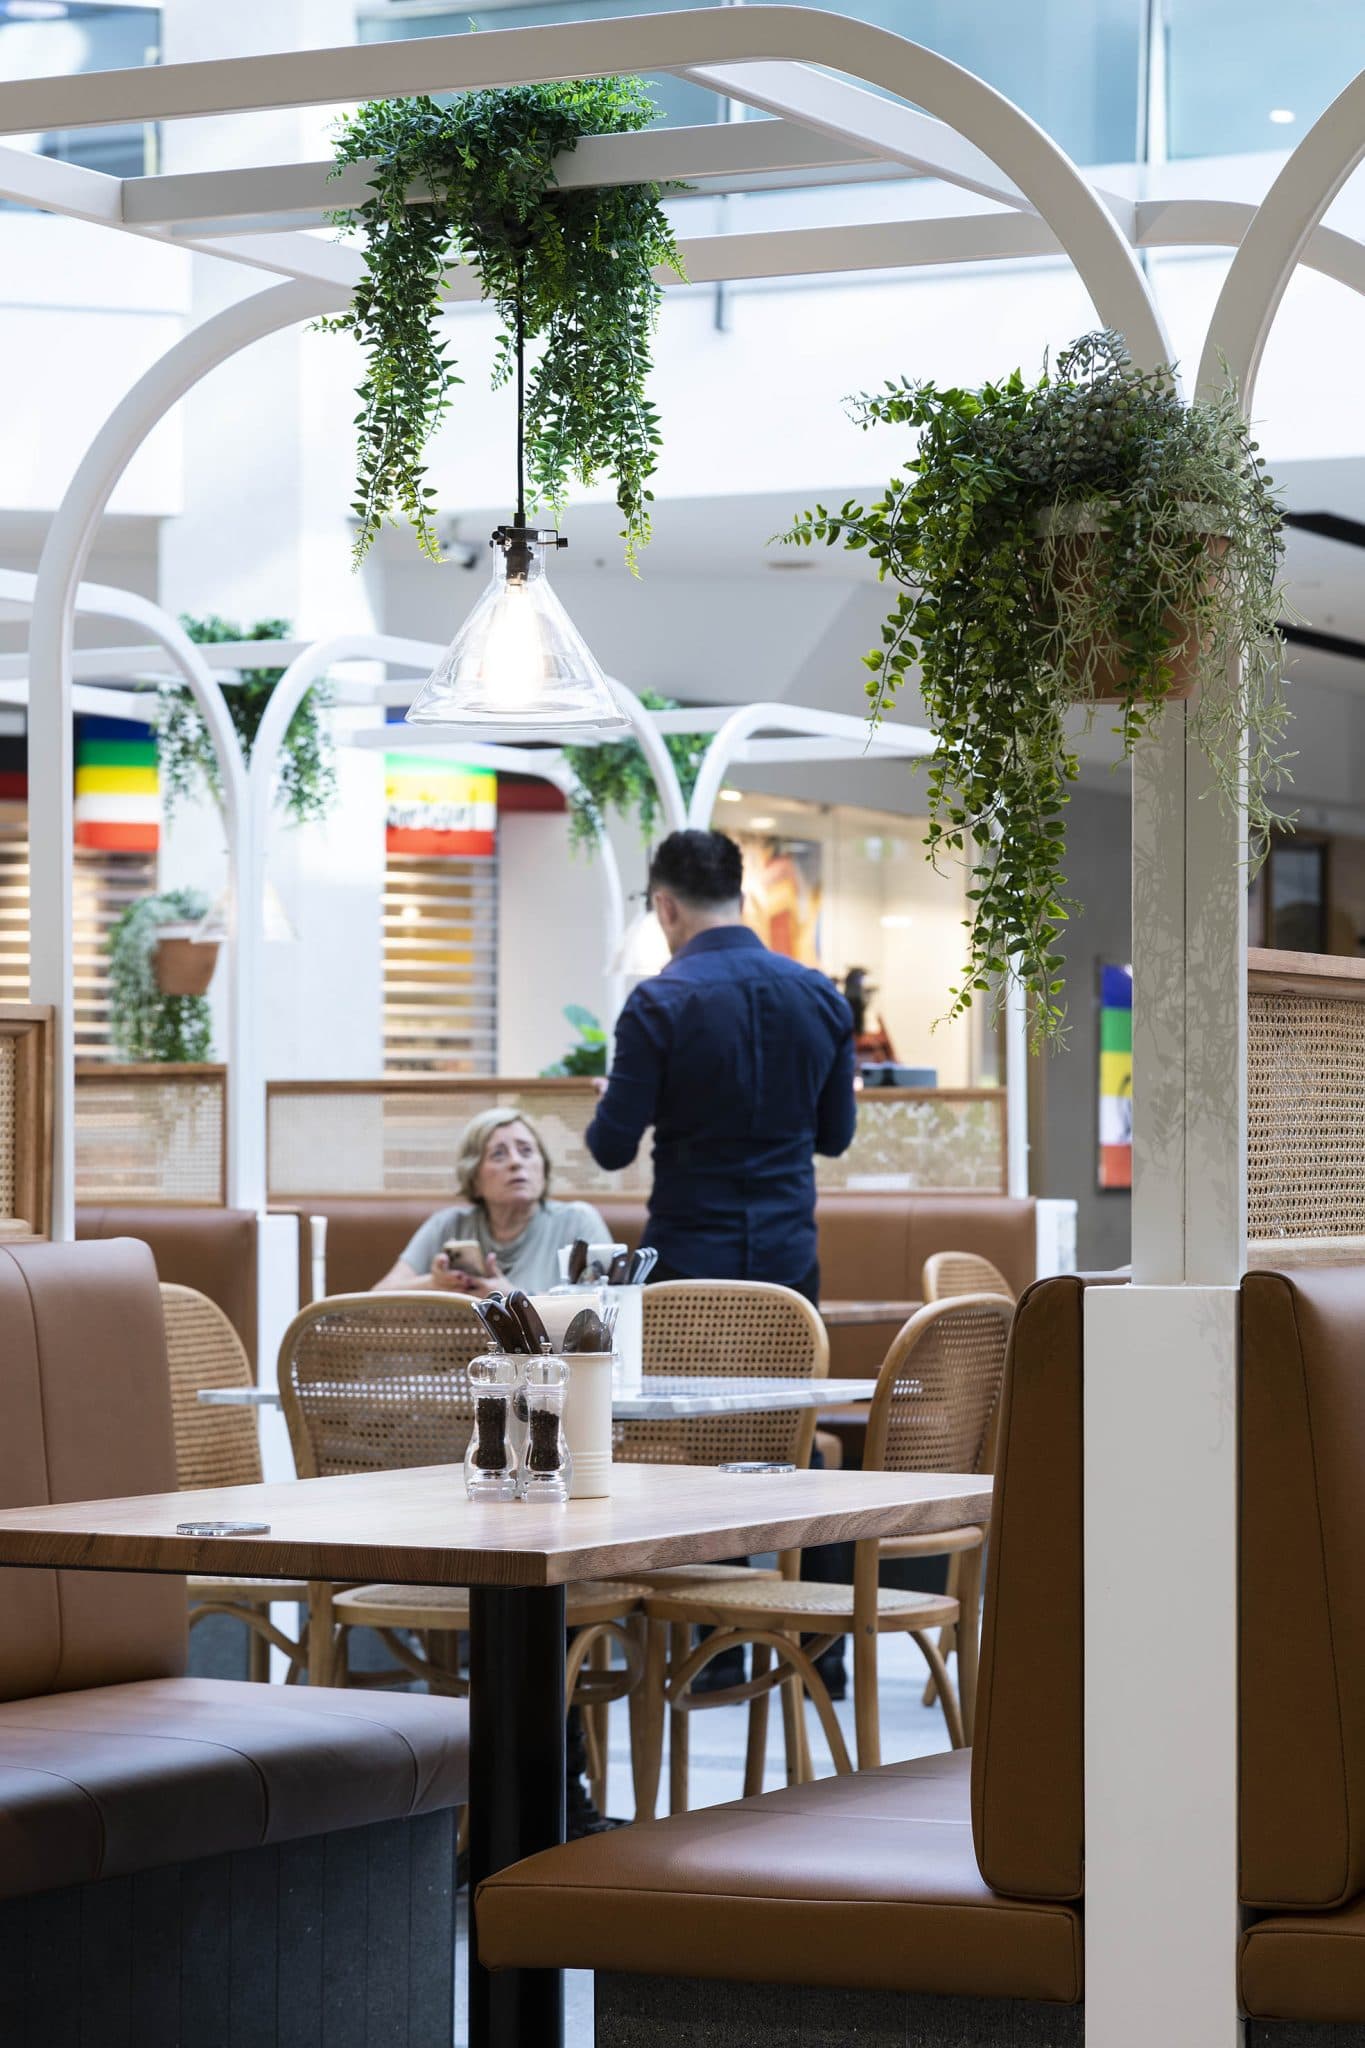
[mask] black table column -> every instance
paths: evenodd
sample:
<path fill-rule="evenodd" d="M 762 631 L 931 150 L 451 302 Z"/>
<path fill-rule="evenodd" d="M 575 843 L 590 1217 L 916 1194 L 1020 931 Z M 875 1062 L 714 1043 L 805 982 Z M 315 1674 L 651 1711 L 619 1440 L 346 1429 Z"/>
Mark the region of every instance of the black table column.
<path fill-rule="evenodd" d="M 478 1882 L 494 1872 L 565 1839 L 565 1588 L 515 1589 L 471 1587 L 470 1658 L 471 1791 L 470 1823 L 469 2045 L 473 2048 L 563 2048 L 563 1984 L 559 1971 L 518 1970 L 490 1973 L 479 1967 L 473 1904 Z"/>

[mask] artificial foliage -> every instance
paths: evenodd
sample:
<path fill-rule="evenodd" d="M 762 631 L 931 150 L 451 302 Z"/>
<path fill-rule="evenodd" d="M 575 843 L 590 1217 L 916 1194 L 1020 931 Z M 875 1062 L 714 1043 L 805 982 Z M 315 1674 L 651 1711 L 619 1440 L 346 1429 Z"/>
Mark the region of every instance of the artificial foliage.
<path fill-rule="evenodd" d="M 1127 756 L 1162 713 L 1182 658 L 1193 662 L 1192 732 L 1208 758 L 1220 800 L 1235 807 L 1245 790 L 1252 864 L 1263 856 L 1272 822 L 1270 799 L 1284 769 L 1281 616 L 1282 511 L 1232 387 L 1187 405 L 1169 368 L 1140 372 L 1114 332 L 1083 336 L 1033 383 L 1017 372 L 973 391 L 904 380 L 850 402 L 863 428 L 884 424 L 917 430 L 917 447 L 876 503 L 804 512 L 785 539 L 863 550 L 899 588 L 877 647 L 863 658 L 874 724 L 915 679 L 937 744 L 927 772 L 929 856 L 962 858 L 968 869 L 968 959 L 948 1014 L 959 1017 L 980 994 L 997 998 L 1012 975 L 1030 992 L 1035 1043 L 1064 1034 L 1062 927 L 1077 906 L 1066 891 L 1064 811 L 1079 768 L 1067 715 L 1072 704 L 1095 705 L 1097 687 L 1116 685 L 1115 726 Z"/>
<path fill-rule="evenodd" d="M 332 217 L 363 237 L 365 269 L 347 312 L 320 324 L 356 335 L 368 361 L 360 397 L 355 556 L 358 564 L 390 514 L 408 517 L 426 554 L 438 560 L 435 488 L 427 482 L 425 451 L 460 379 L 439 317 L 446 265 L 473 264 L 502 322 L 492 382 L 497 388 L 519 371 L 519 341 L 537 347 L 525 387 L 525 449 L 532 502 L 561 513 L 571 479 L 614 478 L 629 562 L 649 536 L 650 480 L 661 435 L 646 387 L 661 291 L 652 273 L 658 265 L 683 270 L 656 184 L 562 190 L 554 181 L 554 163 L 586 136 L 636 131 L 651 125 L 658 111 L 638 78 L 607 78 L 468 92 L 446 106 L 427 96 L 370 103 L 339 123 L 335 167 L 373 160 L 372 199 Z M 413 190 L 430 198 L 408 204 Z"/>
<path fill-rule="evenodd" d="M 322 715 L 331 699 L 326 683 L 319 683 L 306 692 L 286 729 L 278 763 L 277 800 L 295 824 L 325 819 L 335 795 L 336 775 L 333 749 Z M 162 791 L 168 814 L 177 802 L 205 784 L 220 803 L 223 798 L 218 766 L 208 729 L 189 689 L 184 684 L 167 684 L 160 687 L 156 726 Z M 266 666 L 240 671 L 237 682 L 223 692 L 244 758 L 249 761 L 259 726 L 283 668 Z M 266 618 L 245 629 L 212 613 L 200 619 L 183 613 L 180 621 L 190 639 L 199 644 L 288 639 L 290 621 Z"/>
<path fill-rule="evenodd" d="M 566 1005 L 563 1011 L 564 1018 L 576 1034 L 574 1043 L 560 1059 L 542 1070 L 542 1078 L 602 1077 L 607 1071 L 607 1033 L 596 1016 L 581 1005 Z"/>
<path fill-rule="evenodd" d="M 174 890 L 140 899 L 127 907 L 112 926 L 105 945 L 109 960 L 110 1031 L 117 1052 L 129 1062 L 201 1062 L 209 1057 L 211 1045 L 210 1007 L 206 996 L 169 996 L 160 989 L 156 976 L 155 953 L 164 926 L 201 921 L 208 911 L 208 899 L 194 890 Z"/>
<path fill-rule="evenodd" d="M 564 749 L 565 759 L 576 780 L 570 799 L 571 845 L 592 852 L 603 835 L 609 812 L 625 818 L 634 814 L 645 842 L 652 840 L 661 815 L 661 804 L 653 774 L 638 741 L 633 739 Z M 667 734 L 663 740 L 677 774 L 684 802 L 690 801 L 711 734 Z M 680 708 L 672 698 L 647 690 L 639 692 L 639 702 L 647 711 L 670 711 Z"/>

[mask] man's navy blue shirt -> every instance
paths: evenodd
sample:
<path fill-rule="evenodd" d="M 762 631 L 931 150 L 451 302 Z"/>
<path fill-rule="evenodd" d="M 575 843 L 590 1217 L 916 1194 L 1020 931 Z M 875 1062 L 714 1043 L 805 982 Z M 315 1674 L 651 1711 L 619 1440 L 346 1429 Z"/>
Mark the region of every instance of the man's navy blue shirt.
<path fill-rule="evenodd" d="M 745 926 L 704 929 L 659 974 L 635 988 L 617 1021 L 611 1080 L 585 1137 L 589 1150 L 603 1169 L 618 1170 L 633 1161 L 646 1128 L 654 1127 L 654 1179 L 646 1241 L 657 1247 L 662 1263 L 692 1277 L 761 1279 L 798 1286 L 816 1265 L 814 1153 L 836 1156 L 847 1149 L 855 1129 L 853 1024 L 847 1001 L 825 976 L 772 952 Z"/>

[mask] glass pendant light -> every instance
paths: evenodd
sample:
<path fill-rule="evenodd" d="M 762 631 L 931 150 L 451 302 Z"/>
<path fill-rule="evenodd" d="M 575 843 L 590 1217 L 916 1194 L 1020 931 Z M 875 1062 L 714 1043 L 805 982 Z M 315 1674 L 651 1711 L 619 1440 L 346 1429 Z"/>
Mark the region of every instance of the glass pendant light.
<path fill-rule="evenodd" d="M 554 737 L 622 730 L 629 727 L 604 673 L 549 584 L 548 557 L 567 543 L 556 531 L 527 525 L 524 485 L 525 449 L 524 323 L 520 294 L 516 311 L 517 465 L 517 509 L 514 522 L 493 532 L 494 568 L 490 582 L 444 656 L 407 711 L 406 722 L 483 732 L 501 729 L 510 737 L 541 732 Z"/>

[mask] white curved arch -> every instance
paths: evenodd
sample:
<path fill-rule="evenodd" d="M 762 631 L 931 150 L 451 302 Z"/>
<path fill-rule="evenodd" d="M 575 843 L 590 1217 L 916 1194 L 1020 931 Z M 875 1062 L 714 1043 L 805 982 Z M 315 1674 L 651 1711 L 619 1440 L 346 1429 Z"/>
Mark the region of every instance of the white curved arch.
<path fill-rule="evenodd" d="M 73 1038 L 71 936 L 72 741 L 70 707 L 70 659 L 74 599 L 101 514 L 128 463 L 166 412 L 209 370 L 259 337 L 345 303 L 345 295 L 321 286 L 290 282 L 249 297 L 205 321 L 158 359 L 112 411 L 78 467 L 50 527 L 37 575 L 30 640 L 31 993 L 33 1001 L 53 1004 L 56 1017 L 52 1235 L 68 1239 L 74 1230 Z M 234 1064 L 234 1085 L 254 1085 L 249 989 L 235 971 L 229 994 L 229 1060 Z M 239 1155 L 229 1159 L 230 1200 L 252 1205 L 261 1182 L 261 1161 Z M 177 658 L 201 661 L 186 638 Z M 239 878 L 252 893 L 252 878 L 239 870 Z"/>

